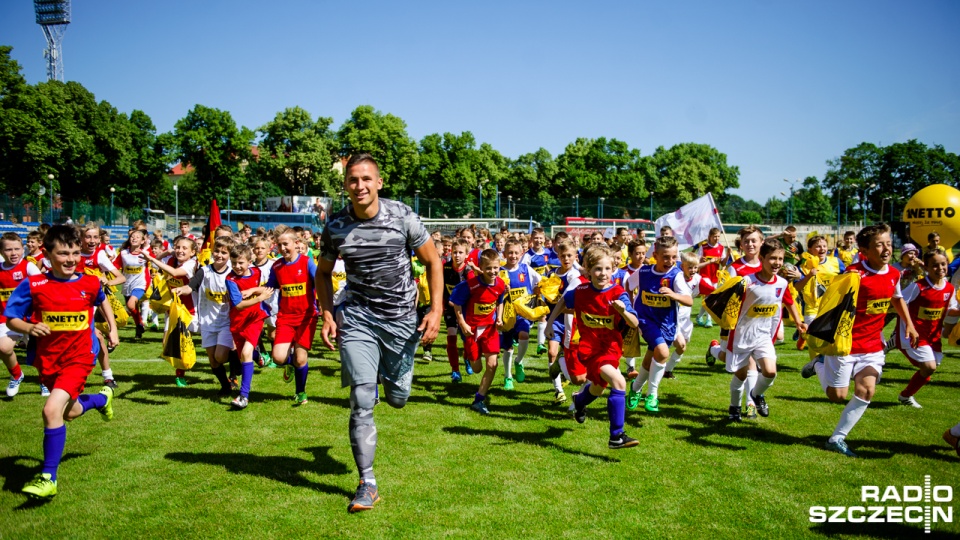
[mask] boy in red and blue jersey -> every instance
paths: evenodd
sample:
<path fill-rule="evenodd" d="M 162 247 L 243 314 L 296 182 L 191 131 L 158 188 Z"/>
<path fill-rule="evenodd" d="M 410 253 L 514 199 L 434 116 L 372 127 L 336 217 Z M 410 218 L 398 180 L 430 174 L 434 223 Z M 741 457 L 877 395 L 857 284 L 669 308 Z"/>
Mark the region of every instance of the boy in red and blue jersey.
<path fill-rule="evenodd" d="M 522 245 L 518 240 L 511 239 L 505 243 L 504 252 L 506 263 L 501 270 L 500 276 L 507 285 L 509 296 L 508 302 L 512 302 L 525 295 L 534 293 L 541 278 L 540 274 L 532 270 L 526 265 L 519 262 L 521 257 Z M 531 322 L 517 314 L 515 324 L 511 330 L 502 332 L 500 339 L 500 347 L 504 352 L 505 379 L 504 390 L 514 390 L 513 365 L 513 342 L 518 344 L 516 363 L 516 382 L 523 382 L 525 378 L 525 370 L 522 362 L 528 347 Z"/>
<path fill-rule="evenodd" d="M 484 365 L 481 361 L 481 356 L 485 360 L 486 368 L 471 408 L 484 415 L 489 414 L 486 399 L 497 369 L 497 358 L 500 350 L 499 331 L 503 323 L 503 303 L 506 291 L 506 284 L 498 275 L 500 267 L 500 255 L 493 249 L 485 249 L 479 257 L 480 274 L 458 284 L 450 294 L 449 301 L 453 307 L 464 339 L 464 356 L 475 372 L 482 370 Z"/>
<path fill-rule="evenodd" d="M 603 393 L 608 384 L 613 386 L 607 403 L 610 428 L 609 449 L 618 449 L 637 446 L 640 442 L 626 435 L 624 430 L 626 381 L 619 369 L 623 341 L 621 331 L 624 322 L 631 327 L 637 327 L 638 320 L 628 295 L 622 287 L 611 282 L 619 256 L 606 246 L 590 246 L 584 253 L 584 266 L 589 270 L 590 282 L 581 284 L 574 289 L 564 293 L 562 302 L 558 303 L 548 320 L 548 338 L 553 332 L 552 323 L 565 311 L 574 311 L 580 338 L 577 357 L 586 369 L 587 384 L 574 397 L 573 416 L 578 423 L 583 423 L 586 418 L 585 408 Z"/>
<path fill-rule="evenodd" d="M 253 372 L 253 352 L 258 343 L 263 326 L 268 314 L 263 303 L 271 297 L 274 291 L 270 288 L 260 286 L 261 279 L 260 270 L 253 263 L 253 250 L 248 244 L 233 245 L 230 251 L 232 273 L 226 277 L 226 288 L 230 305 L 229 316 L 229 329 L 241 362 L 242 378 L 238 397 L 231 402 L 232 406 L 241 410 L 247 407 Z"/>
<path fill-rule="evenodd" d="M 42 274 L 36 265 L 23 257 L 23 244 L 18 234 L 11 232 L 5 232 L 0 237 L 0 254 L 3 260 L 0 266 L 0 311 L 5 310 L 6 303 L 11 294 L 22 281 L 30 276 Z M 16 396 L 25 377 L 16 357 L 15 347 L 18 342 L 25 342 L 26 338 L 22 334 L 12 331 L 7 327 L 6 318 L 0 314 L 0 357 L 10 373 L 10 381 L 7 387 L 6 396 L 10 398 Z M 41 384 L 41 395 L 49 395 L 49 390 Z"/>
<path fill-rule="evenodd" d="M 43 454 L 43 469 L 22 491 L 34 499 L 49 499 L 57 495 L 57 472 L 66 441 L 66 422 L 75 419 L 91 409 L 99 410 L 107 421 L 113 418 L 113 388 L 105 387 L 97 394 L 82 394 L 87 377 L 92 372 L 100 346 L 93 326 L 94 310 L 99 306 L 108 328 L 107 344 L 116 346 L 119 340 L 111 306 L 97 277 L 78 273 L 81 245 L 80 231 L 72 226 L 55 224 L 45 235 L 43 243 L 52 266 L 49 274 L 31 276 L 19 284 L 10 297 L 4 312 L 9 329 L 34 337 L 37 343 L 34 364 L 40 374 L 41 383 L 50 388 L 51 394 L 43 408 L 44 429 Z"/>

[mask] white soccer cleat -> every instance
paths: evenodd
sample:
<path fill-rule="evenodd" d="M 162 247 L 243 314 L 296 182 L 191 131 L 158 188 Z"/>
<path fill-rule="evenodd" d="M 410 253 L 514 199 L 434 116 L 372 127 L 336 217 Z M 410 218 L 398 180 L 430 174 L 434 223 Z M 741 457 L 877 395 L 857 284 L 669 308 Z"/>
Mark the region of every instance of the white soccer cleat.
<path fill-rule="evenodd" d="M 907 397 L 903 397 L 902 395 L 898 395 L 898 399 L 899 403 L 903 405 L 907 405 L 918 409 L 922 409 L 922 406 L 915 400 L 913 396 Z"/>
<path fill-rule="evenodd" d="M 11 398 L 17 395 L 19 391 L 21 383 L 24 381 L 25 376 L 22 372 L 20 378 L 15 378 L 11 377 L 8 386 L 6 390 L 6 395 Z"/>

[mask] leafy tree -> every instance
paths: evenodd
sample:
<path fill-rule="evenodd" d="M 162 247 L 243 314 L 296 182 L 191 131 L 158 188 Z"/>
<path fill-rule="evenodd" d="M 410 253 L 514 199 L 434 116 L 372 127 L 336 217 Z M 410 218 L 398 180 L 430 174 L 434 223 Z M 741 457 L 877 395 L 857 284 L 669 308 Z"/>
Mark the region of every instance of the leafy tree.
<path fill-rule="evenodd" d="M 369 153 L 377 160 L 384 183 L 384 195 L 397 194 L 410 194 L 417 171 L 418 160 L 417 143 L 406 133 L 406 123 L 401 119 L 391 114 L 384 115 L 367 104 L 356 108 L 338 131 L 337 136 L 340 146 L 340 155 L 345 157 L 364 152 Z"/>
<path fill-rule="evenodd" d="M 722 203 L 727 189 L 739 187 L 739 167 L 729 166 L 725 155 L 709 145 L 692 143 L 683 143 L 672 146 L 669 150 L 659 146 L 651 157 L 656 179 L 652 187 L 656 193 L 670 194 L 684 204 L 709 192 L 714 194 L 718 204 Z"/>
<path fill-rule="evenodd" d="M 831 205 L 830 198 L 823 192 L 819 180 L 812 176 L 804 179 L 802 188 L 794 191 L 793 198 L 793 221 L 797 223 L 831 223 L 836 220 L 835 207 Z"/>
<path fill-rule="evenodd" d="M 339 160 L 334 132 L 330 128 L 333 118 L 321 117 L 314 121 L 308 112 L 299 107 L 292 107 L 279 112 L 274 119 L 257 130 L 263 137 L 259 146 L 260 156 L 253 168 L 259 180 L 265 180 L 282 187 L 289 193 L 327 192 L 337 192 L 341 183 L 339 175 L 333 168 L 334 162 Z"/>
<path fill-rule="evenodd" d="M 557 181 L 562 185 L 555 191 L 560 197 L 568 198 L 578 194 L 615 199 L 643 198 L 649 194 L 647 185 L 650 181 L 652 170 L 648 161 L 642 157 L 638 149 L 632 149 L 622 141 L 600 137 L 596 139 L 579 138 L 572 143 L 568 144 L 564 151 L 557 159 Z M 610 210 L 629 214 L 628 208 L 611 205 Z M 592 214 L 591 208 L 582 208 L 584 215 Z"/>

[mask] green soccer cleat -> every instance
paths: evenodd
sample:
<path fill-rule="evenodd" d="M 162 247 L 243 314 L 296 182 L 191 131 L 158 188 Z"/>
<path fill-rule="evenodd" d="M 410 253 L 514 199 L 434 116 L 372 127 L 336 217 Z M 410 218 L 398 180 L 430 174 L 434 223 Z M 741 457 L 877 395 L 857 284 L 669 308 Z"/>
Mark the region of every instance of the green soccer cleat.
<path fill-rule="evenodd" d="M 175 380 L 175 385 L 180 388 L 184 388 L 188 386 L 188 384 L 185 378 L 186 377 L 176 377 Z"/>
<path fill-rule="evenodd" d="M 520 383 L 524 382 L 525 378 L 525 370 L 523 364 L 517 363 L 515 366 L 515 377 L 516 382 L 520 382 Z"/>
<path fill-rule="evenodd" d="M 427 362 L 431 362 L 432 360 L 432 352 L 430 351 L 424 351 L 422 355 L 423 360 Z"/>
<path fill-rule="evenodd" d="M 837 441 L 832 443 L 828 440 L 825 445 L 826 449 L 831 451 L 836 452 L 848 457 L 857 457 L 857 455 L 849 449 L 843 438 L 839 438 Z"/>
<path fill-rule="evenodd" d="M 538 356 L 543 354 L 543 353 L 547 351 L 547 347 L 545 345 L 539 344 L 538 344 L 537 348 L 536 353 Z"/>
<path fill-rule="evenodd" d="M 289 362 L 284 365 L 284 371 L 282 376 L 284 383 L 289 383 L 293 381 L 295 377 L 295 367 Z"/>
<path fill-rule="evenodd" d="M 743 417 L 750 419 L 756 419 L 758 415 L 756 405 L 751 403 L 747 405 L 746 411 Z"/>
<path fill-rule="evenodd" d="M 512 378 L 505 378 L 503 389 L 507 391 L 512 391 L 515 389 L 514 384 L 514 379 Z"/>
<path fill-rule="evenodd" d="M 627 398 L 626 403 L 626 408 L 631 411 L 636 409 L 638 407 L 642 397 L 641 393 L 638 391 L 634 391 L 631 385 Z"/>
<path fill-rule="evenodd" d="M 99 393 L 105 395 L 107 399 L 106 404 L 102 408 L 98 409 L 105 421 L 109 421 L 113 419 L 114 413 L 112 405 L 112 401 L 114 396 L 114 392 L 112 388 L 104 386 Z"/>
<path fill-rule="evenodd" d="M 714 324 L 711 317 L 707 316 L 704 321 L 704 323 L 703 327 L 706 328 L 711 328 L 715 325 Z"/>
<path fill-rule="evenodd" d="M 657 397 L 652 395 L 648 395 L 645 399 L 644 408 L 647 412 L 654 413 L 659 413 L 659 401 Z"/>
<path fill-rule="evenodd" d="M 280 367 L 273 361 L 271 360 L 267 363 L 262 367 L 271 369 Z"/>
<path fill-rule="evenodd" d="M 301 392 L 296 394 L 294 406 L 298 407 L 304 405 L 308 403 L 308 398 L 306 392 Z"/>
<path fill-rule="evenodd" d="M 51 500 L 57 493 L 57 483 L 51 479 L 50 473 L 39 473 L 27 484 L 23 487 L 22 492 L 32 499 L 39 500 Z"/>

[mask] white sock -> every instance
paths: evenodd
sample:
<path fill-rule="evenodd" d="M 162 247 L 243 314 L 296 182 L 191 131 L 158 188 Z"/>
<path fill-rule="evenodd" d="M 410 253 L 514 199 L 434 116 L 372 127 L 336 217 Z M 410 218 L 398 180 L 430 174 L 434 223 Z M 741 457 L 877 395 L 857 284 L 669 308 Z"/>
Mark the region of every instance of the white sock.
<path fill-rule="evenodd" d="M 956 437 L 960 437 L 960 423 L 958 423 L 958 424 L 951 428 L 950 431 L 951 434 Z"/>
<path fill-rule="evenodd" d="M 627 367 L 631 370 L 635 370 L 636 368 L 636 359 L 635 357 L 631 357 L 626 359 Z"/>
<path fill-rule="evenodd" d="M 516 363 L 518 364 L 522 364 L 525 355 L 529 344 L 529 339 L 518 340 Z"/>
<path fill-rule="evenodd" d="M 509 348 L 504 351 L 503 356 L 505 371 L 505 378 L 509 379 L 512 378 L 513 356 L 513 348 Z"/>
<path fill-rule="evenodd" d="M 733 407 L 740 407 L 743 395 L 745 381 L 741 380 L 735 375 L 732 378 L 730 385 L 730 405 Z"/>
<path fill-rule="evenodd" d="M 113 379 L 113 376 L 112 369 L 108 369 L 106 370 L 102 370 L 102 376 L 105 380 L 109 379 Z"/>
<path fill-rule="evenodd" d="M 702 303 L 698 312 L 697 319 L 701 319 L 703 316 L 705 312 L 705 308 Z"/>
<path fill-rule="evenodd" d="M 643 385 L 648 381 L 649 371 L 641 365 L 637 367 L 638 369 L 639 376 L 634 380 L 632 384 L 632 388 L 634 392 L 641 392 Z"/>
<path fill-rule="evenodd" d="M 828 383 L 825 372 L 824 364 L 821 362 L 814 362 L 814 368 L 817 374 L 823 390 L 825 394 L 828 387 Z"/>
<path fill-rule="evenodd" d="M 670 357 L 666 364 L 666 371 L 671 372 L 673 371 L 677 363 L 682 359 L 682 356 L 675 351 L 672 352 Z"/>
<path fill-rule="evenodd" d="M 756 385 L 759 373 L 759 372 L 755 370 L 747 371 L 747 375 L 744 387 L 744 391 L 746 398 L 747 405 L 754 404 L 752 396 L 753 389 Z"/>
<path fill-rule="evenodd" d="M 658 397 L 658 388 L 666 370 L 666 364 L 652 361 L 649 375 L 648 390 L 648 395 L 653 396 L 654 398 Z"/>
<path fill-rule="evenodd" d="M 709 349 L 710 354 L 715 358 L 719 359 L 719 354 L 720 356 L 721 349 L 720 345 L 714 345 L 716 346 L 711 346 Z"/>
<path fill-rule="evenodd" d="M 842 438 L 846 438 L 847 434 L 850 432 L 860 419 L 870 403 L 856 396 L 854 396 L 848 403 L 842 413 L 838 424 L 828 442 L 833 443 Z"/>
<path fill-rule="evenodd" d="M 562 392 L 563 390 L 561 380 L 561 375 L 557 375 L 552 381 L 556 392 Z"/>
<path fill-rule="evenodd" d="M 569 373 L 564 358 L 562 354 L 556 359 L 560 364 L 561 371 L 566 380 L 570 382 L 571 378 Z"/>
<path fill-rule="evenodd" d="M 761 373 L 758 380 L 754 386 L 753 395 L 758 396 L 763 396 L 768 388 L 773 384 L 776 378 L 776 374 L 772 377 L 768 378 Z"/>
<path fill-rule="evenodd" d="M 538 333 L 538 346 L 543 346 L 545 342 L 546 322 L 542 321 L 537 323 Z"/>

